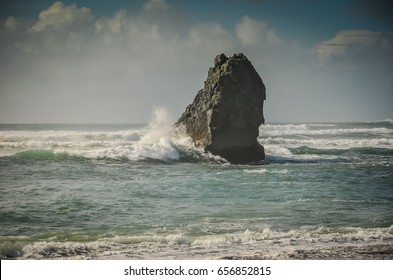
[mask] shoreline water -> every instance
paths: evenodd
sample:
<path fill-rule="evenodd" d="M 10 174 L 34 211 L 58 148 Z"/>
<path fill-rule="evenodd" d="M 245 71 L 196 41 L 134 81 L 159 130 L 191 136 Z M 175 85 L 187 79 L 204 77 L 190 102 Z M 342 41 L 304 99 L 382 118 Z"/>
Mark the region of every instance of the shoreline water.
<path fill-rule="evenodd" d="M 158 260 L 162 259 L 169 260 L 218 260 L 222 259 L 231 260 L 393 260 L 393 241 L 374 244 L 352 244 L 348 245 L 338 244 L 334 245 L 318 244 L 310 244 L 306 247 L 301 246 L 275 247 L 266 247 L 262 245 L 246 249 L 241 246 L 233 246 L 230 248 L 209 248 L 209 250 L 200 248 L 181 247 L 170 250 L 164 249 L 152 252 L 147 248 L 138 252 L 134 249 L 125 247 L 118 251 L 113 251 L 110 249 L 96 253 L 92 250 L 87 249 L 84 245 L 76 246 L 71 250 L 68 247 L 68 252 L 60 246 L 58 247 L 49 246 L 41 256 L 36 254 L 32 257 L 26 256 L 6 258 L 6 259 L 37 260 Z"/>
<path fill-rule="evenodd" d="M 186 253 L 183 258 L 171 258 L 167 256 L 161 257 L 160 256 L 149 258 L 150 259 L 183 259 L 181 260 L 193 259 L 204 260 L 202 259 L 217 260 L 223 259 L 226 260 L 393 260 L 393 243 L 383 243 L 385 244 L 367 245 L 351 245 L 345 246 L 341 245 L 335 246 L 318 248 L 318 247 L 303 249 L 295 249 L 289 248 L 278 251 L 273 251 L 266 249 L 255 249 L 254 254 L 239 254 L 229 253 L 223 256 L 210 255 L 189 258 Z M 112 254 L 114 255 L 102 256 L 92 259 L 115 260 L 135 259 L 134 256 L 126 254 Z"/>
<path fill-rule="evenodd" d="M 247 256 L 228 256 L 221 259 L 240 260 L 393 260 L 393 244 L 381 244 L 379 245 L 344 246 L 340 246 L 321 249 L 302 249 L 294 250 L 288 254 L 284 254 L 280 253 L 274 256 L 270 256 L 266 254 L 263 254 L 255 256 L 251 255 Z"/>
<path fill-rule="evenodd" d="M 313 232 L 277 232 L 268 230 L 263 233 L 247 231 L 241 234 L 229 234 L 192 237 L 179 234 L 155 236 L 116 236 L 112 238 L 103 238 L 92 241 L 71 241 L 66 238 L 61 241 L 54 238 L 48 238 L 26 244 L 17 248 L 8 247 L 8 252 L 2 248 L 2 259 L 109 259 L 113 260 L 132 259 L 216 259 L 276 259 L 280 260 L 295 259 L 393 259 L 393 226 L 388 228 L 370 229 L 346 229 L 346 233 L 324 229 L 319 229 Z"/>

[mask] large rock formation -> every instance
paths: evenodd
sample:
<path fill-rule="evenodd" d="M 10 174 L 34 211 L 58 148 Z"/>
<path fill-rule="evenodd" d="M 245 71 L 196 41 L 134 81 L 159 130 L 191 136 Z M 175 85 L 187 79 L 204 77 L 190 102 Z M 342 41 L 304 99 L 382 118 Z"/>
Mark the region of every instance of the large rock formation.
<path fill-rule="evenodd" d="M 186 133 L 192 138 L 197 146 L 202 146 L 205 150 L 222 157 L 232 163 L 248 163 L 260 161 L 265 158 L 264 149 L 258 142 L 259 126 L 264 123 L 263 104 L 266 97 L 266 89 L 262 80 L 249 60 L 241 53 L 228 58 L 223 54 L 219 54 L 214 61 L 214 66 L 209 69 L 208 76 L 204 84 L 204 88 L 199 91 L 192 104 L 188 106 L 176 124 L 178 126 L 184 125 Z"/>

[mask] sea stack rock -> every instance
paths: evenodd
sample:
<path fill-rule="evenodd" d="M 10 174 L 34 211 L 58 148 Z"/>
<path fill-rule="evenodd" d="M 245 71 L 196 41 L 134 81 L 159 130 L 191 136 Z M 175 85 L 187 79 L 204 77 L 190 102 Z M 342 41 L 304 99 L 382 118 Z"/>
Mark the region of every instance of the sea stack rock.
<path fill-rule="evenodd" d="M 257 162 L 265 158 L 264 148 L 258 143 L 259 127 L 264 122 L 263 109 L 263 104 L 266 97 L 266 89 L 264 83 L 247 57 L 240 53 L 228 58 L 223 54 L 218 55 L 214 60 L 214 66 L 209 69 L 207 78 L 202 89 L 198 92 L 192 104 L 188 106 L 177 122 L 176 126 L 184 126 L 186 132 L 193 140 L 196 145 L 202 147 L 207 151 L 224 158 L 229 162 L 237 164 Z"/>

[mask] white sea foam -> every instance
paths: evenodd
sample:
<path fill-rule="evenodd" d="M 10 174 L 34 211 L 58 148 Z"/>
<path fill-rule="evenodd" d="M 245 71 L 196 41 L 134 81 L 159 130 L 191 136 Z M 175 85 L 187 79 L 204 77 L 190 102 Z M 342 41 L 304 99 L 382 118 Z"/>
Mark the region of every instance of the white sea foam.
<path fill-rule="evenodd" d="M 269 169 L 271 170 L 264 168 L 256 168 L 254 169 L 243 169 L 244 172 L 248 173 L 263 174 L 267 173 L 274 174 L 285 174 L 289 171 L 286 169 L 281 169 L 277 170 Z"/>
<path fill-rule="evenodd" d="M 323 149 L 333 148 L 338 149 L 345 149 L 359 147 L 366 147 L 393 148 L 393 138 L 375 138 L 365 139 L 335 138 L 320 138 L 304 139 L 276 137 L 268 137 L 266 138 L 260 138 L 259 140 L 262 145 L 276 145 L 279 147 L 285 146 L 286 147 L 295 147 L 306 146 L 318 148 Z M 281 151 L 285 153 L 285 150 Z"/>
<path fill-rule="evenodd" d="M 268 136 L 289 135 L 307 133 L 309 132 L 309 128 L 307 124 L 276 124 L 274 125 L 270 124 L 266 124 L 261 126 L 260 125 L 259 132 L 260 130 L 260 135 L 267 136 Z"/>
<path fill-rule="evenodd" d="M 295 250 L 320 250 L 323 257 L 323 249 L 329 248 L 333 249 L 341 246 L 354 246 L 388 244 L 393 245 L 393 226 L 384 228 L 371 228 L 345 227 L 332 229 L 324 227 L 310 228 L 301 228 L 296 230 L 282 231 L 276 231 L 269 228 L 262 228 L 258 230 L 247 230 L 230 233 L 197 236 L 180 232 L 163 235 L 162 234 L 126 236 L 119 236 L 100 238 L 95 241 L 87 242 L 76 242 L 68 241 L 62 242 L 50 241 L 30 243 L 19 250 L 20 257 L 26 259 L 56 258 L 65 259 L 87 259 L 94 258 L 103 259 L 109 256 L 144 259 L 177 258 L 189 259 L 198 258 L 223 258 L 234 255 L 252 257 L 258 257 L 263 253 L 264 258 L 287 258 Z"/>
<path fill-rule="evenodd" d="M 330 126 L 325 125 L 318 129 L 314 128 L 319 126 L 315 124 L 276 124 L 274 125 L 268 124 L 260 126 L 260 135 L 266 136 L 303 135 L 338 135 L 360 133 L 380 135 L 389 134 L 393 134 L 393 129 L 384 127 L 369 127 L 347 128 L 325 128 Z M 332 124 L 332 127 L 336 127 L 336 125 Z"/>
<path fill-rule="evenodd" d="M 162 137 L 158 139 L 158 141 L 151 144 L 138 143 L 135 145 L 131 154 L 131 159 L 136 160 L 145 158 L 149 158 L 163 160 L 179 160 L 180 156 L 178 151 L 173 145 L 167 137 Z"/>

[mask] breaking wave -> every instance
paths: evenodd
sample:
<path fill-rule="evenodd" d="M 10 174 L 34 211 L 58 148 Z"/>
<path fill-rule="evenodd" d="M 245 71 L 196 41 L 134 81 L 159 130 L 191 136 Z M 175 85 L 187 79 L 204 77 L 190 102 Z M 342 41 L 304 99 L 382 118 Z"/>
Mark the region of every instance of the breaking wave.
<path fill-rule="evenodd" d="M 377 161 L 384 164 L 391 164 L 391 157 L 393 154 L 393 124 L 390 120 L 375 122 L 349 123 L 320 123 L 298 124 L 268 124 L 260 127 L 260 136 L 258 140 L 265 148 L 268 160 L 272 163 L 307 163 L 342 162 Z"/>
<path fill-rule="evenodd" d="M 113 131 L 98 130 L 86 131 L 71 130 L 11 131 L 0 131 L 0 156 L 12 156 L 12 157 L 35 160 L 59 160 L 83 158 L 102 160 L 110 159 L 119 160 L 142 161 L 151 159 L 166 162 L 177 161 L 182 160 L 187 161 L 196 158 L 203 157 L 203 152 L 196 148 L 189 137 L 181 134 L 171 135 L 172 126 L 173 122 L 169 114 L 165 109 L 157 108 L 154 112 L 152 121 L 146 126 L 135 127 L 127 130 Z"/>
<path fill-rule="evenodd" d="M 168 112 L 161 107 L 154 110 L 152 119 L 148 125 L 109 126 L 105 127 L 97 125 L 84 126 L 82 129 L 74 125 L 41 125 L 37 126 L 22 125 L 16 130 L 14 125 L 0 131 L 0 156 L 11 156 L 19 159 L 38 160 L 78 160 L 82 158 L 97 160 L 146 161 L 156 161 L 168 163 L 177 162 L 195 162 L 204 161 L 227 162 L 222 158 L 205 153 L 202 149 L 195 147 L 191 139 L 180 131 L 173 132 L 173 125 L 174 121 Z M 260 134 L 258 141 L 264 146 L 267 157 L 261 164 L 280 162 L 291 162 L 296 161 L 305 162 L 319 160 L 342 160 L 346 161 L 369 156 L 393 156 L 393 125 L 391 119 L 378 122 L 348 123 L 275 124 L 267 124 L 260 127 Z"/>
<path fill-rule="evenodd" d="M 393 134 L 393 123 L 386 121 L 382 122 L 374 122 L 352 123 L 338 123 L 316 124 L 311 123 L 309 124 L 267 124 L 260 127 L 260 135 L 267 136 L 277 136 L 300 135 L 326 136 L 343 135 L 362 136 L 388 134 Z"/>
<path fill-rule="evenodd" d="M 206 257 L 224 258 L 229 254 L 233 254 L 235 249 L 238 255 L 249 255 L 251 251 L 256 253 L 261 250 L 266 250 L 265 258 L 277 258 L 279 253 L 281 258 L 286 258 L 285 255 L 292 253 L 288 248 L 300 250 L 310 248 L 318 249 L 329 248 L 341 245 L 351 246 L 372 245 L 384 243 L 391 244 L 393 239 L 393 226 L 382 228 L 369 228 L 349 227 L 329 228 L 321 226 L 321 227 L 300 228 L 287 231 L 277 231 L 267 227 L 256 230 L 248 230 L 216 234 L 197 235 L 181 232 L 133 235 L 97 236 L 86 237 L 85 235 L 71 234 L 65 234 L 61 237 L 54 236 L 48 240 L 36 240 L 26 237 L 8 238 L 9 241 L 3 240 L 0 255 L 1 259 L 13 258 L 30 259 L 86 259 L 111 257 L 147 259 L 168 258 L 198 258 L 202 255 Z"/>

